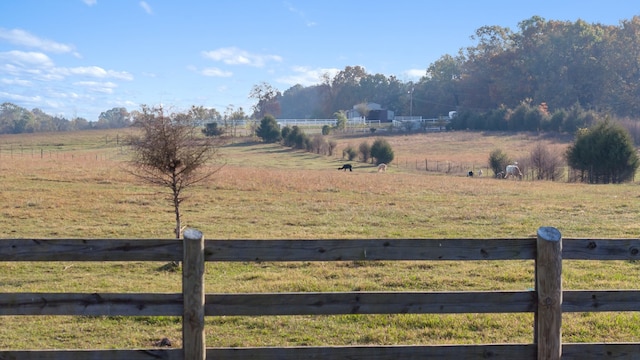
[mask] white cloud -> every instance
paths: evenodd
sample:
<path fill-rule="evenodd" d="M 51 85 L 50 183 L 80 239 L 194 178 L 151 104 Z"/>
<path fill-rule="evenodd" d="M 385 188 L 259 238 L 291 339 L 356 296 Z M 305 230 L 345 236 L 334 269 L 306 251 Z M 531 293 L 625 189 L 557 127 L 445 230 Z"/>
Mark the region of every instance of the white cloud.
<path fill-rule="evenodd" d="M 0 27 L 0 39 L 16 45 L 39 49 L 43 51 L 57 53 L 74 53 L 74 46 L 60 43 L 46 39 L 43 39 L 29 33 L 29 32 L 19 29 L 8 30 Z"/>
<path fill-rule="evenodd" d="M 409 69 L 404 72 L 404 75 L 412 79 L 419 79 L 427 74 L 425 69 Z"/>
<path fill-rule="evenodd" d="M 322 83 L 324 75 L 327 74 L 331 77 L 335 76 L 340 70 L 335 68 L 322 68 L 312 69 L 307 67 L 300 66 L 292 68 L 294 74 L 289 76 L 279 77 L 277 80 L 278 82 L 292 86 L 298 84 L 305 86 L 316 85 Z"/>
<path fill-rule="evenodd" d="M 89 79 L 112 79 L 128 81 L 133 80 L 133 76 L 127 72 L 111 70 L 106 70 L 97 66 L 71 67 L 56 67 L 53 61 L 45 54 L 38 52 L 27 52 L 15 50 L 6 52 L 0 52 L 0 74 L 4 74 L 5 77 L 0 84 L 28 86 L 33 81 L 63 81 L 67 78 L 71 77 L 75 77 L 77 81 Z M 107 90 L 101 90 L 105 86 L 101 86 L 97 91 L 111 93 L 113 87 L 107 86 Z M 13 77 L 15 80 L 8 80 Z M 114 83 L 105 83 L 109 85 Z"/>
<path fill-rule="evenodd" d="M 106 82 L 84 81 L 79 81 L 72 84 L 75 86 L 83 87 L 90 91 L 103 93 L 108 94 L 112 94 L 115 88 L 117 88 L 117 84 L 110 82 Z"/>
<path fill-rule="evenodd" d="M 106 70 L 100 67 L 96 66 L 87 66 L 85 67 L 61 68 L 56 68 L 55 71 L 57 73 L 64 76 L 68 76 L 72 75 L 93 77 L 98 78 L 114 78 L 124 80 L 133 80 L 133 77 L 130 73 L 111 70 Z"/>
<path fill-rule="evenodd" d="M 89 6 L 92 6 L 97 4 L 97 0 L 83 0 L 84 3 Z"/>
<path fill-rule="evenodd" d="M 39 52 L 27 52 L 15 50 L 4 52 L 0 53 L 0 60 L 8 64 L 12 64 L 17 65 L 23 67 L 31 65 L 42 67 L 53 67 L 53 62 L 46 54 Z"/>
<path fill-rule="evenodd" d="M 39 96 L 27 96 L 16 94 L 11 93 L 3 92 L 0 91 L 0 98 L 8 99 L 14 101 L 20 101 L 34 103 L 42 101 L 42 98 Z"/>
<path fill-rule="evenodd" d="M 218 68 L 212 67 L 214 68 L 206 68 L 199 72 L 204 76 L 217 77 L 230 77 L 234 74 L 233 73 L 229 71 L 224 71 Z"/>
<path fill-rule="evenodd" d="M 140 1 L 140 5 L 144 10 L 147 14 L 153 14 L 153 12 L 150 5 L 145 1 Z"/>
<path fill-rule="evenodd" d="M 62 91 L 58 91 L 58 89 L 50 89 L 47 94 L 50 98 L 54 98 L 66 100 L 68 100 L 89 99 L 90 97 L 86 95 L 81 95 L 75 92 L 71 91 L 64 92 Z"/>
<path fill-rule="evenodd" d="M 220 61 L 230 65 L 246 65 L 256 67 L 264 67 L 266 63 L 272 61 L 279 62 L 283 61 L 281 57 L 277 55 L 269 55 L 253 54 L 235 47 L 229 47 L 210 51 L 203 51 L 202 55 L 206 58 L 216 61 Z"/>
<path fill-rule="evenodd" d="M 7 85 L 26 86 L 31 86 L 32 84 L 32 82 L 28 80 L 18 79 L 0 79 L 0 83 L 7 84 Z"/>
<path fill-rule="evenodd" d="M 124 103 L 125 107 L 129 108 L 138 107 L 139 105 L 138 103 L 130 100 L 124 100 Z"/>

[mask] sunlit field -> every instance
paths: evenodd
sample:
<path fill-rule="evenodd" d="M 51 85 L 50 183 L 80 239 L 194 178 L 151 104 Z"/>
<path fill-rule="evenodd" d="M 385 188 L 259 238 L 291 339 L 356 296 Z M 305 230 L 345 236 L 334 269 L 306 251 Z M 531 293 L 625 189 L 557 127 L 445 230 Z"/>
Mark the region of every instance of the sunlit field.
<path fill-rule="evenodd" d="M 526 134 L 447 132 L 411 135 L 385 135 L 397 158 L 385 173 L 378 173 L 375 165 L 353 161 L 354 172 L 336 170 L 343 164 L 342 149 L 376 139 L 372 134 L 334 136 L 339 146 L 333 156 L 312 154 L 244 138 L 236 139 L 220 149 L 221 157 L 211 168 L 223 167 L 207 181 L 188 189 L 182 208 L 183 223 L 202 231 L 207 239 L 504 238 L 533 237 L 540 226 L 556 226 L 565 237 L 637 238 L 640 232 L 638 183 L 615 185 L 590 185 L 566 182 L 497 180 L 491 176 L 467 177 L 465 171 L 450 173 L 424 170 L 424 162 L 453 162 L 467 168 L 486 168 L 489 153 L 498 147 L 515 159 L 524 158 L 538 142 L 562 152 L 571 138 Z M 122 144 L 126 130 L 61 134 L 0 136 L 0 225 L 1 238 L 173 238 L 174 217 L 167 190 L 147 185 L 130 173 L 127 150 Z M 322 345 L 363 344 L 525 343 L 533 342 L 533 315 L 529 314 L 397 315 L 302 317 L 207 317 L 207 346 Z M 345 291 L 375 291 L 518 290 L 534 288 L 533 263 L 525 261 L 476 263 L 470 262 L 275 263 L 207 264 L 206 292 Z M 180 318 L 167 317 L 136 318 L 116 317 L 41 317 L 1 317 L 0 344 L 1 349 L 56 348 L 124 348 L 147 347 L 167 336 L 180 346 Z M 156 263 L 8 263 L 0 263 L 0 292 L 181 292 L 180 275 Z M 636 313 L 599 313 L 595 314 L 564 314 L 563 337 L 564 342 L 640 341 L 640 320 Z M 566 262 L 563 267 L 565 289 L 637 289 L 638 262 Z"/>

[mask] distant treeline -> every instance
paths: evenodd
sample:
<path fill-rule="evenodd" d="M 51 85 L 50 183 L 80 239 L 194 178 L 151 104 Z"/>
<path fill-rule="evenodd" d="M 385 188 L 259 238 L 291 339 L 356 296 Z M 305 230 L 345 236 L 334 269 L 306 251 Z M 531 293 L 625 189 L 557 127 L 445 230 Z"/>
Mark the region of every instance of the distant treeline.
<path fill-rule="evenodd" d="M 396 77 L 367 73 L 362 66 L 348 66 L 334 75 L 325 74 L 319 84 L 308 86 L 296 85 L 282 92 L 265 83 L 255 86 L 248 95 L 256 101 L 251 115 L 245 115 L 241 108 L 223 117 L 214 109 L 216 117 L 208 113 L 206 121 L 218 121 L 225 118 L 252 118 L 260 121 L 267 113 L 279 118 L 334 118 L 337 112 L 348 110 L 368 102 L 379 103 L 383 108 L 402 116 L 411 115 L 434 119 L 456 109 L 459 116 L 450 126 L 461 129 L 506 130 L 539 130 L 573 132 L 580 127 L 588 126 L 594 119 L 604 117 L 635 122 L 640 116 L 640 16 L 620 21 L 619 25 L 590 24 L 584 21 L 551 21 L 535 16 L 519 22 L 517 31 L 498 26 L 483 26 L 472 35 L 475 45 L 460 49 L 457 55 L 444 55 L 424 69 L 426 74 L 418 81 L 403 82 Z M 12 133 L 122 127 L 130 125 L 131 115 L 123 108 L 116 108 L 102 113 L 96 123 L 80 118 L 69 120 L 48 115 L 37 109 L 29 111 L 7 102 L 0 109 L 0 133 Z"/>
<path fill-rule="evenodd" d="M 336 111 L 348 109 L 361 102 L 375 102 L 399 115 L 418 115 L 428 118 L 436 118 L 454 110 L 466 115 L 453 126 L 478 129 L 543 130 L 571 131 L 588 122 L 592 113 L 607 114 L 614 118 L 640 118 L 640 17 L 636 16 L 615 26 L 587 23 L 581 20 L 575 22 L 549 21 L 537 16 L 520 22 L 518 32 L 498 26 L 486 26 L 478 29 L 473 37 L 475 45 L 460 50 L 456 56 L 444 55 L 426 69 L 425 74 L 418 82 L 403 83 L 396 78 L 368 74 L 361 66 L 347 67 L 332 78 L 327 76 L 322 84 L 306 87 L 297 84 L 277 97 L 281 109 L 280 118 L 331 118 Z M 528 109 L 540 109 L 539 114 L 528 113 L 528 118 L 520 119 L 518 113 Z"/>
<path fill-rule="evenodd" d="M 14 134 L 44 132 L 69 131 L 92 129 L 107 129 L 128 127 L 131 123 L 131 114 L 124 108 L 115 108 L 101 113 L 98 122 L 91 122 L 83 118 L 77 117 L 70 120 L 63 117 L 49 115 L 37 108 L 30 111 L 11 103 L 6 102 L 0 105 L 0 134 Z"/>

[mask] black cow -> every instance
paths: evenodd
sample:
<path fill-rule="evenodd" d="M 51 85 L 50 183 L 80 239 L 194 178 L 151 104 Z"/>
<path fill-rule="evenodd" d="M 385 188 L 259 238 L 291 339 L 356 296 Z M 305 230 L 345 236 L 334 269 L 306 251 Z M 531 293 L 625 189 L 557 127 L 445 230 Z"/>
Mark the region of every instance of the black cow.
<path fill-rule="evenodd" d="M 350 164 L 344 164 L 342 167 L 338 168 L 338 170 L 342 170 L 347 171 L 347 170 L 352 171 L 352 165 Z"/>

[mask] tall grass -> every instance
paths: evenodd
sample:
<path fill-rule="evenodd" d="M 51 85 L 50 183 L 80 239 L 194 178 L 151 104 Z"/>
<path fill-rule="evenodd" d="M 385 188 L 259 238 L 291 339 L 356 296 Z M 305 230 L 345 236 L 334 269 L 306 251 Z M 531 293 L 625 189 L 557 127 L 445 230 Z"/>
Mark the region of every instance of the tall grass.
<path fill-rule="evenodd" d="M 378 173 L 374 165 L 354 162 L 354 172 L 336 171 L 343 160 L 254 142 L 234 143 L 221 149 L 226 166 L 212 178 L 188 191 L 189 198 L 183 204 L 183 222 L 202 231 L 208 239 L 447 238 L 532 237 L 539 226 L 556 226 L 565 237 L 637 237 L 640 230 L 637 184 L 599 185 L 517 181 L 437 174 L 391 166 L 387 173 Z M 173 215 L 166 191 L 142 183 L 126 171 L 127 154 L 119 144 L 103 141 L 115 133 L 85 132 L 78 134 L 51 134 L 44 136 L 0 136 L 0 205 L 0 237 L 10 238 L 172 238 Z M 518 290 L 534 288 L 532 261 L 493 262 L 380 262 L 207 264 L 206 292 L 345 291 Z M 394 315 L 304 317 L 224 317 L 207 319 L 207 346 L 476 343 L 497 342 L 533 342 L 532 314 Z M 124 348 L 147 347 L 163 337 L 170 337 L 180 347 L 180 319 L 168 317 L 42 317 L 1 317 L 0 348 Z M 180 292 L 180 273 L 165 271 L 160 263 L 7 263 L 0 263 L 0 291 L 87 292 Z M 566 139 L 527 135 L 459 133 L 387 136 L 397 158 L 486 162 L 489 152 L 498 146 L 514 156 L 527 153 L 532 145 L 542 141 L 553 147 L 567 146 Z M 565 314 L 564 341 L 639 341 L 638 315 L 634 313 Z M 564 285 L 566 289 L 637 288 L 638 262 L 567 261 L 564 266 Z M 47 144 L 55 144 L 55 152 L 42 158 L 38 152 L 7 153 L 8 148 L 36 149 Z M 336 137 L 340 147 L 374 138 Z"/>

